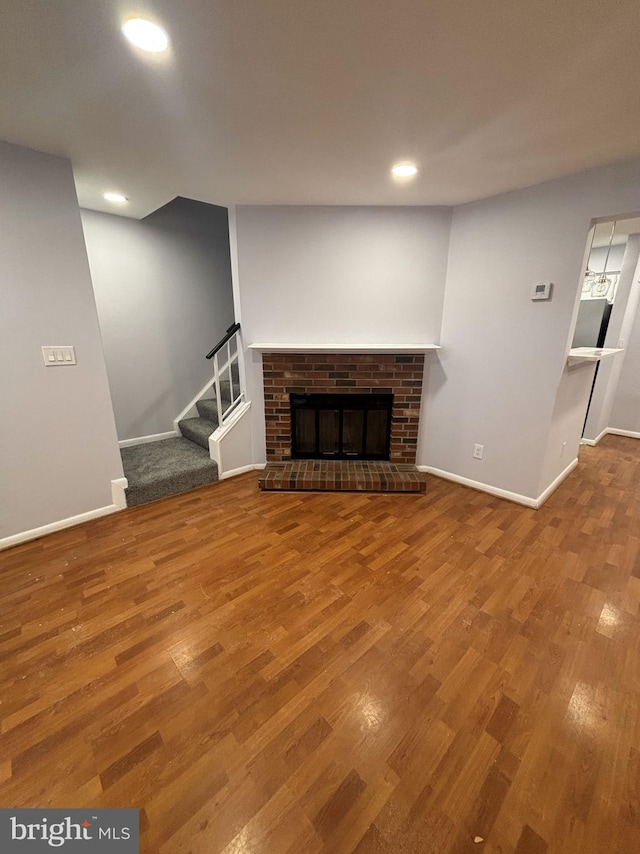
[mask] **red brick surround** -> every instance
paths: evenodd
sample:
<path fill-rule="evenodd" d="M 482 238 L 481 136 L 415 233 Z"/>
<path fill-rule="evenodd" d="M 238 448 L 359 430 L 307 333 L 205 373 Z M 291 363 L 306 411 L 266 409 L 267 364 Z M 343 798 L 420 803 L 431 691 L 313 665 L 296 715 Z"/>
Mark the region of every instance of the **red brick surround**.
<path fill-rule="evenodd" d="M 268 461 L 283 461 L 291 458 L 291 425 L 289 393 L 394 393 L 392 416 L 390 460 L 395 463 L 415 463 L 416 458 L 419 416 L 424 365 L 424 354 L 293 354 L 263 353 L 263 368 L 266 427 L 266 455 Z"/>

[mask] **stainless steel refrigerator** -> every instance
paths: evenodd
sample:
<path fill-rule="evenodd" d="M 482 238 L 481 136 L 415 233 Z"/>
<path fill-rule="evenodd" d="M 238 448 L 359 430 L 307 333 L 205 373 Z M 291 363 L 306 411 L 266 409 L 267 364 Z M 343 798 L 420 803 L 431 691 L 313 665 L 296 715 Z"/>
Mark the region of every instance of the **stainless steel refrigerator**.
<path fill-rule="evenodd" d="M 603 347 L 612 306 L 607 299 L 581 299 L 572 347 Z"/>

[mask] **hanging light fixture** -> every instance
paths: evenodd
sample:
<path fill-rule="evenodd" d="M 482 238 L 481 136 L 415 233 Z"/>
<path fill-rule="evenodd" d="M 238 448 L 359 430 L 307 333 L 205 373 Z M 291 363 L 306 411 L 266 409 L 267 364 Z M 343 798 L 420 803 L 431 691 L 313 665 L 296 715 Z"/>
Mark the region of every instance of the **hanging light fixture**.
<path fill-rule="evenodd" d="M 591 295 L 594 297 L 606 297 L 612 284 L 612 280 L 606 276 L 607 267 L 616 225 L 615 220 L 612 225 L 606 256 L 602 273 L 596 278 L 591 287 Z"/>

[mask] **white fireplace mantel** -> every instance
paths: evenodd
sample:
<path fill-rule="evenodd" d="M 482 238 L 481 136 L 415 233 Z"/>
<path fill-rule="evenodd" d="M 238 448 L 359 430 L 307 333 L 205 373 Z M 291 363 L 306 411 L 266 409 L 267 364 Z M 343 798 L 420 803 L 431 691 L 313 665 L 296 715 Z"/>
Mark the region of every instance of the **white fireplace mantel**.
<path fill-rule="evenodd" d="M 249 349 L 268 353 L 353 354 L 417 354 L 442 349 L 438 344 L 418 344 L 412 345 L 402 344 L 381 346 L 368 344 L 360 346 L 335 344 L 324 345 L 297 343 L 293 344 L 287 343 L 255 343 L 248 345 Z"/>

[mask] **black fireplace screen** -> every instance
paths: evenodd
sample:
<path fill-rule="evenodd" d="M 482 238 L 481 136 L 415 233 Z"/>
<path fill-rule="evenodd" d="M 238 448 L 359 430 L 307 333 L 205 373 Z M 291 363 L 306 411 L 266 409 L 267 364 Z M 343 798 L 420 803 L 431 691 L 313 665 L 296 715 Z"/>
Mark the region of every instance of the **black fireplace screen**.
<path fill-rule="evenodd" d="M 391 418 L 393 394 L 290 394 L 292 432 L 292 459 L 316 458 L 389 460 Z"/>

